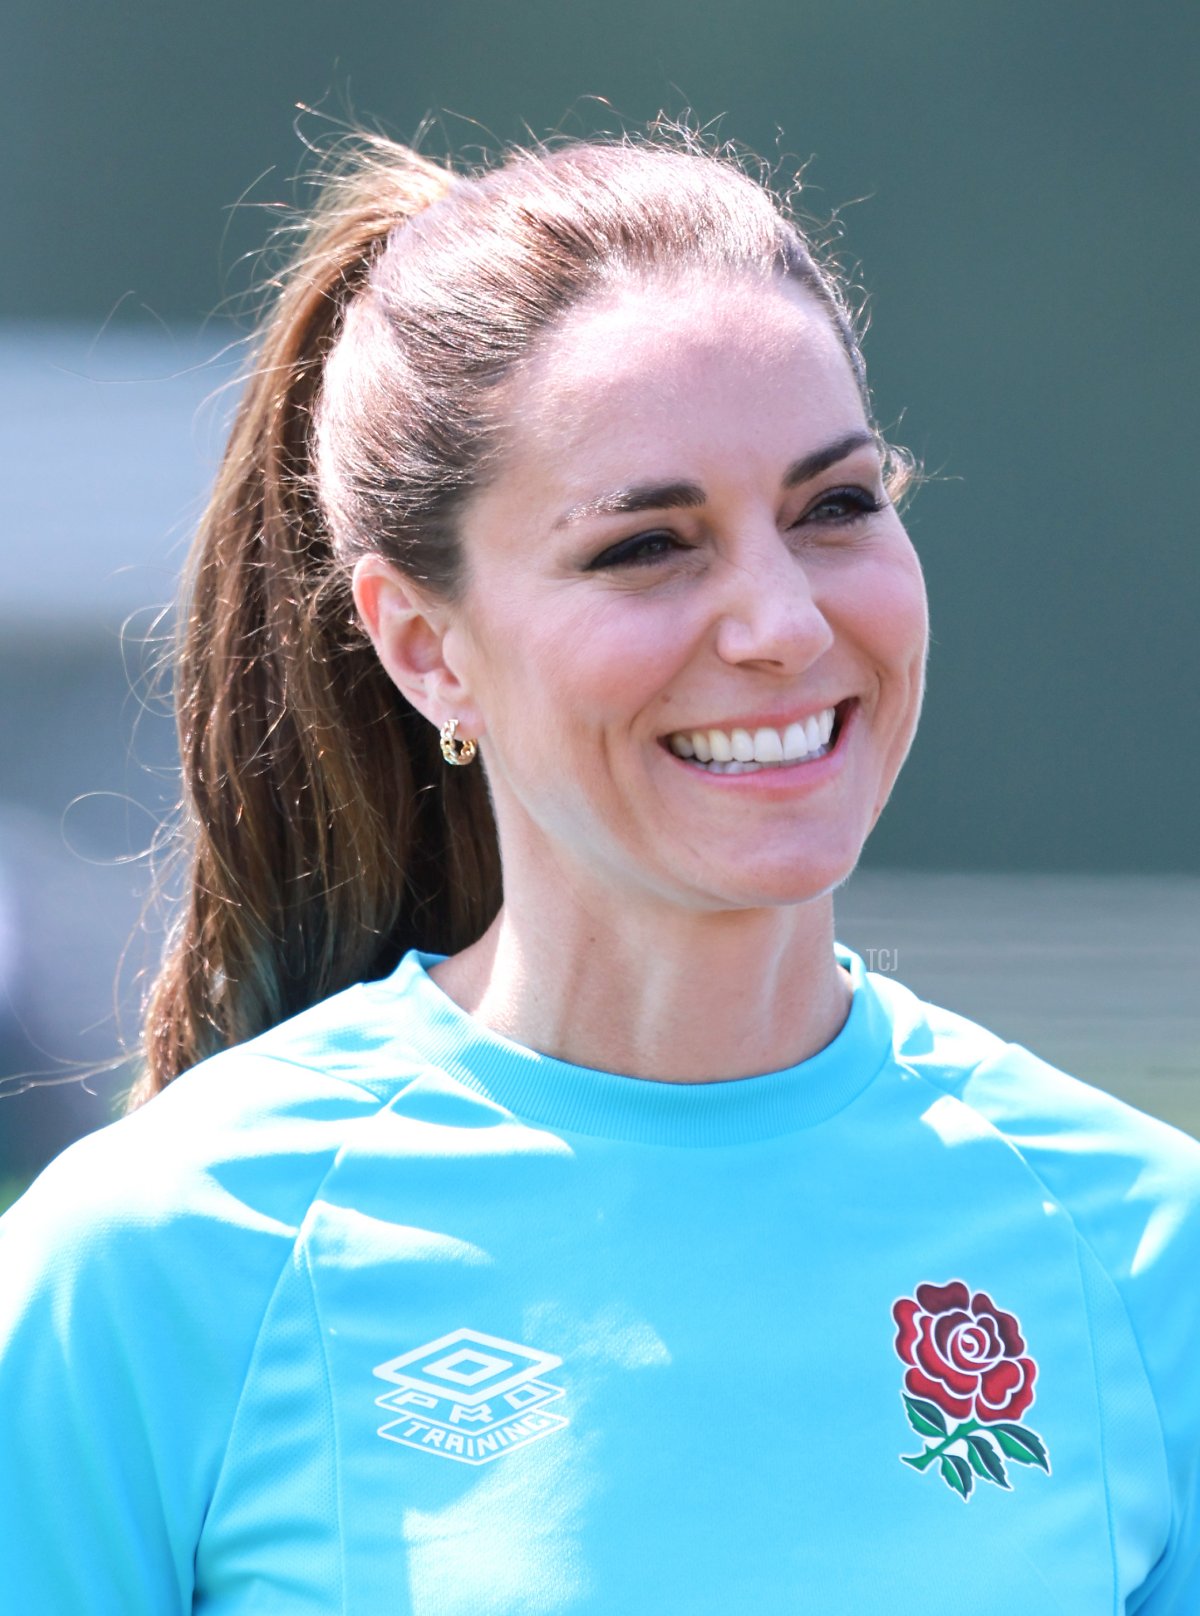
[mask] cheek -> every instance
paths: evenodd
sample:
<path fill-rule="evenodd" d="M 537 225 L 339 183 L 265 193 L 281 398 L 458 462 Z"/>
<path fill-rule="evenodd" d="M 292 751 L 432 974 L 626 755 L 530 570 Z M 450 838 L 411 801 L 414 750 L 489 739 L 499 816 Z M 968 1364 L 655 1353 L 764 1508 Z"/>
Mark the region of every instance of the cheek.
<path fill-rule="evenodd" d="M 868 572 L 856 579 L 844 604 L 845 612 L 863 649 L 877 664 L 884 679 L 900 677 L 918 699 L 921 692 L 928 641 L 928 608 L 923 576 L 914 551 L 907 543 L 894 554 L 875 562 Z"/>
<path fill-rule="evenodd" d="M 682 656 L 678 648 L 678 615 L 619 597 L 565 612 L 558 601 L 532 619 L 511 622 L 503 635 L 492 635 L 481 662 L 483 701 L 486 707 L 496 702 L 496 727 L 511 723 L 515 715 L 538 713 L 541 722 L 556 732 L 564 744 L 589 746 L 606 730 L 628 731 L 649 723 L 645 714 L 662 706 L 664 690 Z"/>
<path fill-rule="evenodd" d="M 516 826 L 511 811 L 565 844 L 588 849 L 595 859 L 603 848 L 622 845 L 630 832 L 630 802 L 640 800 L 641 778 L 657 734 L 669 727 L 662 715 L 669 698 L 663 693 L 679 660 L 670 649 L 680 638 L 668 615 L 618 598 L 566 612 L 560 599 L 503 626 L 493 618 L 486 645 L 477 645 L 474 674 L 487 735 L 485 749 L 493 795 L 503 825 Z"/>

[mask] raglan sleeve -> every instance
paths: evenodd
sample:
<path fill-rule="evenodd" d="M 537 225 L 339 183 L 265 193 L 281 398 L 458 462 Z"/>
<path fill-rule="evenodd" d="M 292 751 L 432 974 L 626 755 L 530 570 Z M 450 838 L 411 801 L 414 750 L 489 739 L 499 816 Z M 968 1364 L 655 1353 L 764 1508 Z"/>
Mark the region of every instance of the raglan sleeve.
<path fill-rule="evenodd" d="M 293 1246 L 299 1222 L 340 1135 L 340 1115 L 321 1125 L 328 1104 L 278 1062 L 250 1070 L 231 1053 L 212 1075 L 187 1074 L 142 1110 L 70 1146 L 0 1220 L 0 1610 L 78 1616 L 167 1616 L 192 1610 L 196 1551 L 263 1315 Z M 263 1097 L 257 1117 L 247 1117 L 221 1096 L 248 1089 Z"/>
<path fill-rule="evenodd" d="M 85 1191 L 84 1181 L 109 1171 L 105 1153 L 91 1139 L 65 1153 L 0 1220 L 0 1580 L 8 1610 L 77 1612 L 81 1616 L 166 1616 L 191 1609 L 190 1558 L 180 1511 L 170 1507 L 180 1484 L 166 1475 L 172 1463 L 168 1430 L 161 1425 L 146 1384 L 158 1371 L 153 1290 L 140 1282 L 137 1247 L 143 1231 L 127 1208 Z"/>
<path fill-rule="evenodd" d="M 1018 1045 L 1010 1044 L 971 1071 L 963 1094 L 1009 1141 L 1074 1222 L 1088 1306 L 1101 1423 L 1112 1549 L 1122 1616 L 1200 1616 L 1200 1142 L 1049 1065 Z"/>
<path fill-rule="evenodd" d="M 1178 1136 L 1179 1146 L 1160 1169 L 1164 1181 L 1151 1199 L 1153 1212 L 1146 1220 L 1124 1284 L 1131 1321 L 1140 1346 L 1159 1416 L 1170 1499 L 1170 1524 L 1165 1548 L 1139 1589 L 1129 1596 L 1128 1616 L 1187 1616 L 1200 1611 L 1200 1148 Z"/>

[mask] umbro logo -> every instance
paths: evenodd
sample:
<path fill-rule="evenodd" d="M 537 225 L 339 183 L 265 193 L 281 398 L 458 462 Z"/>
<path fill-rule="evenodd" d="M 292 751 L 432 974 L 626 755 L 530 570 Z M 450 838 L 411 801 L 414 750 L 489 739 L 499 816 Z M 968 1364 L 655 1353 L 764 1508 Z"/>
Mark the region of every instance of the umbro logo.
<path fill-rule="evenodd" d="M 468 1464 L 481 1465 L 567 1426 L 568 1419 L 545 1406 L 562 1397 L 564 1390 L 540 1378 L 560 1365 L 562 1358 L 510 1341 L 463 1327 L 376 1366 L 373 1373 L 396 1387 L 375 1400 L 380 1407 L 399 1415 L 377 1430 L 382 1438 Z"/>

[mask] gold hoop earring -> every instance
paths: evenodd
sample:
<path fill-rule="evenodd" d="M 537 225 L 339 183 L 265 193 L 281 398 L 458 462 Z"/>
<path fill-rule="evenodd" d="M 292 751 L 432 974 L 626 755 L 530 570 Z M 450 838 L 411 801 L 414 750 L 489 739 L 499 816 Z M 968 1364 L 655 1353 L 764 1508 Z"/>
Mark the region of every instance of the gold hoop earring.
<path fill-rule="evenodd" d="M 477 753 L 477 743 L 474 739 L 457 737 L 457 731 L 459 722 L 458 718 L 451 718 L 442 727 L 440 733 L 440 745 L 443 756 L 448 764 L 459 766 L 469 765 L 475 758 Z"/>

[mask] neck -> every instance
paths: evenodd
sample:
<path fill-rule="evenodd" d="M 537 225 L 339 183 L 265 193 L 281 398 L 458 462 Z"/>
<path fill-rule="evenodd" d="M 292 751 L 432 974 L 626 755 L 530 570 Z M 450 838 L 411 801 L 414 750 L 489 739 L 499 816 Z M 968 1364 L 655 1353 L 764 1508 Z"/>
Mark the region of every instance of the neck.
<path fill-rule="evenodd" d="M 553 901 L 523 904 L 513 895 L 481 941 L 432 970 L 438 985 L 467 1012 L 512 1041 L 569 1063 L 635 1076 L 683 1082 L 719 1080 L 778 1070 L 805 1060 L 832 1041 L 847 1018 L 851 996 L 849 977 L 834 958 L 832 896 L 785 908 L 702 913 L 667 906 L 616 904 L 593 892 L 586 903 L 559 888 Z"/>

